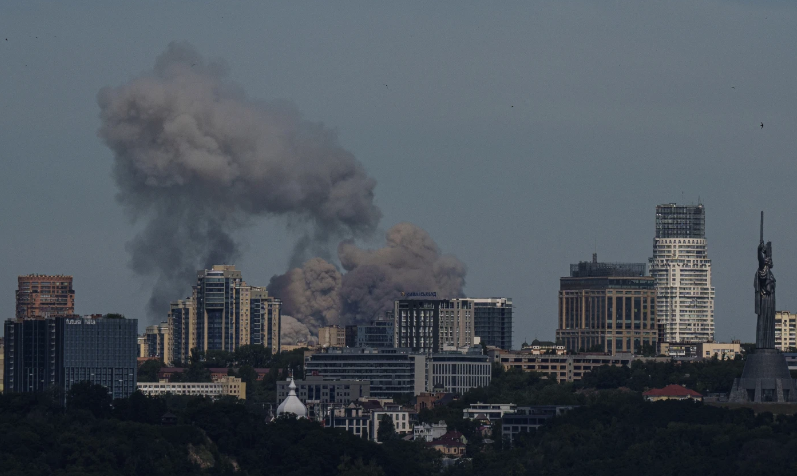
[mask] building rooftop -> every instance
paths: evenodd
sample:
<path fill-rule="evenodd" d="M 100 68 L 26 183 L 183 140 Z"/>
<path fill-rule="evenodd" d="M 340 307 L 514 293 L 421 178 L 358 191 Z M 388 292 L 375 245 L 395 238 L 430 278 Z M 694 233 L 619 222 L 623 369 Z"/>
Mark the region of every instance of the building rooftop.
<path fill-rule="evenodd" d="M 647 391 L 643 393 L 643 396 L 666 396 L 670 397 L 683 396 L 702 397 L 702 394 L 695 391 L 682 386 L 680 385 L 672 384 L 660 389 L 652 389 Z"/>

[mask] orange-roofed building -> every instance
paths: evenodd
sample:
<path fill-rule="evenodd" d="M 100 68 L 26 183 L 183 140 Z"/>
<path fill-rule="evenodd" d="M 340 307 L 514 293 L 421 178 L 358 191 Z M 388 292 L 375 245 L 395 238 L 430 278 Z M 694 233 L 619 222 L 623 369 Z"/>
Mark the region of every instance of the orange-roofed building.
<path fill-rule="evenodd" d="M 693 390 L 684 387 L 680 385 L 671 384 L 663 388 L 649 390 L 643 393 L 644 398 L 648 401 L 671 400 L 682 400 L 691 399 L 697 401 L 703 401 L 703 395 Z"/>

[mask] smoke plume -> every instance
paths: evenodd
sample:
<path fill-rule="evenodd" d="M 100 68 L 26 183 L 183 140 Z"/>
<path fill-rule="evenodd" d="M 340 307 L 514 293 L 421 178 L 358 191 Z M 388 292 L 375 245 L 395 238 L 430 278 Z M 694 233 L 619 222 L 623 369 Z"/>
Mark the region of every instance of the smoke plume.
<path fill-rule="evenodd" d="M 240 88 L 226 79 L 227 66 L 221 61 L 206 61 L 189 43 L 172 43 L 157 59 L 153 69 L 116 88 L 103 88 L 98 94 L 101 124 L 98 134 L 114 154 L 114 176 L 119 188 L 118 199 L 136 222 L 145 222 L 142 231 L 126 245 L 134 272 L 155 278 L 154 289 L 147 307 L 152 318 L 166 314 L 169 301 L 182 297 L 195 279 L 195 270 L 234 261 L 240 248 L 232 236 L 258 216 L 284 216 L 302 231 L 291 260 L 295 266 L 312 256 L 328 256 L 329 245 L 340 240 L 366 236 L 374 231 L 382 214 L 373 201 L 374 180 L 366 174 L 361 163 L 339 145 L 335 133 L 322 124 L 305 121 L 291 103 L 267 102 L 248 99 Z M 286 303 L 296 298 L 299 303 L 286 306 L 310 321 L 337 322 L 341 308 L 337 288 L 347 285 L 329 269 L 315 270 L 312 264 L 291 275 L 282 287 L 291 293 Z M 330 279 L 319 284 L 314 281 L 320 277 Z"/>
<path fill-rule="evenodd" d="M 283 344 L 296 344 L 299 342 L 315 342 L 315 340 L 307 326 L 297 320 L 289 315 L 281 315 L 281 332 L 280 336 Z"/>
<path fill-rule="evenodd" d="M 392 307 L 394 300 L 400 298 L 402 291 L 436 291 L 439 297 L 462 297 L 466 271 L 465 265 L 453 256 L 442 254 L 438 246 L 426 231 L 410 223 L 400 223 L 389 230 L 386 235 L 386 246 L 375 250 L 360 249 L 351 241 L 343 241 L 338 248 L 338 257 L 346 273 L 342 275 L 329 263 L 319 258 L 309 260 L 300 268 L 295 268 L 280 276 L 273 277 L 268 288 L 270 293 L 282 299 L 285 312 L 290 314 L 314 331 L 319 327 L 332 324 L 350 324 L 366 322 L 380 316 Z"/>

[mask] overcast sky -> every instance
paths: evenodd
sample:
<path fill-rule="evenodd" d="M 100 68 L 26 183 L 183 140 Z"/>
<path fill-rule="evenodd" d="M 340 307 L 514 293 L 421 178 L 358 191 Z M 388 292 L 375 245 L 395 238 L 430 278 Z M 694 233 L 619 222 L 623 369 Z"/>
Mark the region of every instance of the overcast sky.
<path fill-rule="evenodd" d="M 120 312 L 143 321 L 151 284 L 130 271 L 125 244 L 138 230 L 115 200 L 111 153 L 96 136 L 99 123 L 96 94 L 103 86 L 118 86 L 149 68 L 171 40 L 188 40 L 206 56 L 226 59 L 231 76 L 252 98 L 292 100 L 307 118 L 337 129 L 340 140 L 377 180 L 376 201 L 383 211 L 382 230 L 406 220 L 425 228 L 445 252 L 454 254 L 468 265 L 466 292 L 469 296 L 509 296 L 515 303 L 515 346 L 525 339 L 554 339 L 559 277 L 568 274 L 568 264 L 589 259 L 596 245 L 600 261 L 646 261 L 652 254 L 656 203 L 704 203 L 709 256 L 712 260 L 717 340 L 754 340 L 753 281 L 759 210 L 766 210 L 766 239 L 772 240 L 779 309 L 797 311 L 797 224 L 795 206 L 797 119 L 797 3 L 768 1 L 576 2 L 412 2 L 226 3 L 172 2 L 72 2 L 61 4 L 5 1 L 0 8 L 0 286 L 0 309 L 12 318 L 17 274 L 73 274 L 78 314 Z M 257 223 L 240 236 L 247 250 L 237 265 L 250 285 L 266 285 L 271 275 L 284 273 L 294 239 L 279 219 Z"/>

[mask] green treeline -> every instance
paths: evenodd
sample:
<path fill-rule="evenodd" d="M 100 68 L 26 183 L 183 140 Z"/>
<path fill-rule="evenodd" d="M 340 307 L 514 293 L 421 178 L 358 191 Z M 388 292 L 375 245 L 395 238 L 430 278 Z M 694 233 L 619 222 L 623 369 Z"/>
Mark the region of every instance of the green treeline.
<path fill-rule="evenodd" d="M 137 392 L 128 399 L 115 401 L 112 409 L 104 388 L 87 384 L 77 384 L 67 396 L 67 410 L 58 405 L 60 398 L 53 394 L 0 394 L 0 472 L 5 475 L 23 476 L 34 475 L 268 475 L 423 475 L 439 473 L 439 457 L 418 443 L 392 439 L 381 445 L 369 442 L 339 429 L 328 429 L 308 420 L 281 419 L 267 424 L 262 414 L 236 400 L 226 399 L 214 402 L 202 398 L 190 397 L 148 398 Z M 168 412 L 177 416 L 177 425 L 163 425 L 160 418 Z"/>

